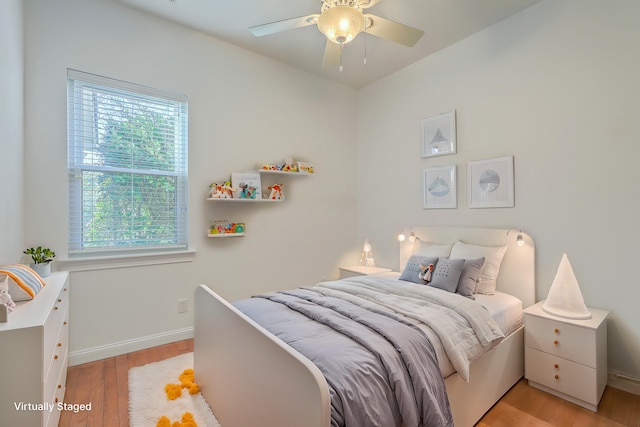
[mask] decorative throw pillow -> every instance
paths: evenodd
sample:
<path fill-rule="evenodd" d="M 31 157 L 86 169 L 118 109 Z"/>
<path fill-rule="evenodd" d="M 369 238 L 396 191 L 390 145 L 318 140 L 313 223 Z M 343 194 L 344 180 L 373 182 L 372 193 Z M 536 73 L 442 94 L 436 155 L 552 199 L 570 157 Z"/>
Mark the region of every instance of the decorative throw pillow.
<path fill-rule="evenodd" d="M 456 291 L 465 261 L 462 259 L 439 258 L 432 276 L 431 282 L 429 282 L 429 286 L 441 289 L 453 293 Z"/>
<path fill-rule="evenodd" d="M 507 245 L 494 247 L 468 244 L 458 241 L 454 243 L 451 253 L 451 258 L 474 259 L 484 257 L 485 259 L 474 293 L 487 294 L 495 294 L 496 282 L 502 260 L 507 250 Z"/>
<path fill-rule="evenodd" d="M 456 289 L 456 293 L 475 300 L 474 293 L 481 271 L 485 259 L 483 257 L 475 260 L 465 260 L 461 275 Z"/>
<path fill-rule="evenodd" d="M 17 264 L 0 267 L 0 273 L 8 275 L 9 293 L 14 301 L 32 300 L 45 284 L 41 277 L 33 270 L 25 265 Z"/>
<path fill-rule="evenodd" d="M 438 261 L 438 257 L 432 257 L 412 255 L 407 262 L 405 267 L 399 278 L 401 280 L 413 282 L 419 284 L 426 284 L 426 282 L 419 277 L 421 272 L 420 263 L 427 266 L 431 264 L 437 265 Z"/>
<path fill-rule="evenodd" d="M 413 246 L 412 251 L 412 255 L 424 256 L 433 257 L 449 257 L 452 246 L 452 244 L 439 244 L 428 242 L 423 241 L 416 239 Z"/>

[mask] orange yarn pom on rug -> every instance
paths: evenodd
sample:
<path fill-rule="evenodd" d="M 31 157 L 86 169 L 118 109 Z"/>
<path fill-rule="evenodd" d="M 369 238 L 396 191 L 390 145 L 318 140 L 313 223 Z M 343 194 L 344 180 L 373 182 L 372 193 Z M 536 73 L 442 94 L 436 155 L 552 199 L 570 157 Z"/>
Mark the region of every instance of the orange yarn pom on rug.
<path fill-rule="evenodd" d="M 173 358 L 130 369 L 129 374 L 129 419 L 131 427 L 147 427 L 151 426 L 164 427 L 221 427 L 208 405 L 200 393 L 193 367 L 193 353 L 188 353 Z"/>

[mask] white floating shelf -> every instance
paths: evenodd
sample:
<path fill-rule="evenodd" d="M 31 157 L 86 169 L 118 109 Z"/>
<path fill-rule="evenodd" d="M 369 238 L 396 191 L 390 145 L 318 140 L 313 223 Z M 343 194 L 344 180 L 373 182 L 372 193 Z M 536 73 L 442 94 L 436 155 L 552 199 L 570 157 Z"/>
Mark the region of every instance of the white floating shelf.
<path fill-rule="evenodd" d="M 310 176 L 314 175 L 313 173 L 299 172 L 293 172 L 283 171 L 273 170 L 261 169 L 257 172 L 265 174 L 279 174 L 283 175 L 302 176 Z"/>
<path fill-rule="evenodd" d="M 244 232 L 240 233 L 226 233 L 212 234 L 208 234 L 208 237 L 216 238 L 235 237 L 241 237 L 245 236 L 246 233 Z"/>
<path fill-rule="evenodd" d="M 205 200 L 215 202 L 247 202 L 251 203 L 270 202 L 281 202 L 285 200 L 283 199 L 276 200 L 270 199 L 240 199 L 218 198 L 208 198 Z"/>

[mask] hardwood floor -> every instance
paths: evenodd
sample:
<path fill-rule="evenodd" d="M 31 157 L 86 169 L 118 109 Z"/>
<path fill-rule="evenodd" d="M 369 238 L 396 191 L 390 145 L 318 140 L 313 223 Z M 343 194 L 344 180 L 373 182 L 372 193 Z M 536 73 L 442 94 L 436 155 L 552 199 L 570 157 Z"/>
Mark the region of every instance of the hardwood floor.
<path fill-rule="evenodd" d="M 69 411 L 62 412 L 59 427 L 82 427 L 86 426 L 105 427 L 128 427 L 128 370 L 132 367 L 139 366 L 193 351 L 193 340 L 186 340 L 115 357 L 70 367 L 68 371 L 67 388 L 65 396 L 65 403 L 92 403 L 92 411 L 74 413 Z M 599 411 L 595 413 L 529 386 L 523 378 L 478 422 L 477 427 L 521 427 L 525 426 L 558 427 L 640 427 L 640 397 L 614 388 L 607 387 L 599 406 Z"/>
<path fill-rule="evenodd" d="M 128 369 L 158 361 L 193 351 L 193 339 L 151 348 L 115 357 L 69 367 L 67 377 L 67 388 L 65 394 L 64 402 L 68 404 L 77 403 L 92 403 L 92 410 L 76 412 L 62 411 L 58 427 L 128 427 Z"/>
<path fill-rule="evenodd" d="M 610 387 L 606 387 L 596 413 L 537 389 L 529 386 L 526 380 L 522 378 L 480 421 L 476 427 L 548 426 L 561 427 L 624 427 L 640 427 L 640 396 Z"/>

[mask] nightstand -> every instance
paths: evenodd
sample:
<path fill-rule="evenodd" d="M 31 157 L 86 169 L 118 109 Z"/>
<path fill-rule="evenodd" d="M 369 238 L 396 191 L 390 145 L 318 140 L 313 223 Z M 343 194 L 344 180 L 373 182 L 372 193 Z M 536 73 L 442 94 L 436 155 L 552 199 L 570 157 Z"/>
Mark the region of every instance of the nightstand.
<path fill-rule="evenodd" d="M 377 267 L 373 267 L 357 265 L 358 266 L 353 266 L 339 267 L 340 273 L 339 279 L 341 279 L 349 277 L 370 275 L 383 273 L 393 271 L 389 268 Z"/>
<path fill-rule="evenodd" d="M 525 375 L 530 385 L 596 412 L 607 381 L 607 331 L 606 318 L 610 312 L 592 308 L 588 308 L 592 315 L 591 319 L 581 320 L 567 319 L 549 314 L 542 309 L 542 301 L 524 310 L 525 334 Z"/>

